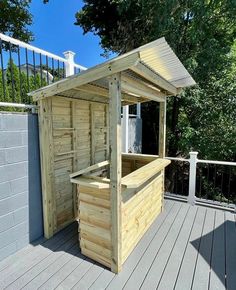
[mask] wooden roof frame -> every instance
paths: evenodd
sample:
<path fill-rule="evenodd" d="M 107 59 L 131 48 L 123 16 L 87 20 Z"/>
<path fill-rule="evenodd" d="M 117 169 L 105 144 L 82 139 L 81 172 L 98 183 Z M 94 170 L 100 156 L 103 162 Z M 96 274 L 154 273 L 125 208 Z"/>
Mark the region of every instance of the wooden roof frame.
<path fill-rule="evenodd" d="M 166 96 L 175 96 L 181 91 L 182 87 L 177 87 L 172 84 L 184 78 L 186 86 L 195 84 L 195 82 L 166 42 L 164 38 L 160 39 L 140 47 L 132 51 L 84 71 L 76 75 L 71 76 L 67 78 L 39 89 L 28 94 L 36 101 L 55 95 L 67 96 L 67 93 L 71 90 L 85 91 L 99 96 L 98 102 L 102 101 L 102 97 L 109 98 L 109 78 L 116 73 L 121 73 L 121 84 L 122 104 L 129 104 L 152 100 L 159 102 L 164 102 Z M 166 77 L 172 75 L 169 81 L 159 73 L 157 64 L 153 61 L 155 54 L 159 61 L 162 71 Z M 100 80 L 107 80 L 107 87 L 100 86 L 96 83 Z M 177 74 L 178 70 L 182 73 L 173 78 L 173 74 Z M 171 59 L 171 62 L 166 58 L 166 52 L 168 52 L 167 56 Z M 80 98 L 78 95 L 74 98 Z M 96 88 L 92 87 L 96 84 Z M 166 66 L 166 73 L 164 70 Z M 173 63 L 172 67 L 170 63 Z"/>

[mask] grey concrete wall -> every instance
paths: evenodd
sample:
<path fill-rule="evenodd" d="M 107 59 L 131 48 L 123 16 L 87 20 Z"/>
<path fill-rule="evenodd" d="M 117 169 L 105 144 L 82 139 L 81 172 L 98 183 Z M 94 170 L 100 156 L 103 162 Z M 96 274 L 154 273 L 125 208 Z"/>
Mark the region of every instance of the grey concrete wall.
<path fill-rule="evenodd" d="M 40 173 L 37 115 L 16 113 L 0 113 L 0 260 L 1 260 L 25 246 L 30 242 L 38 238 L 43 235 L 42 210 Z"/>

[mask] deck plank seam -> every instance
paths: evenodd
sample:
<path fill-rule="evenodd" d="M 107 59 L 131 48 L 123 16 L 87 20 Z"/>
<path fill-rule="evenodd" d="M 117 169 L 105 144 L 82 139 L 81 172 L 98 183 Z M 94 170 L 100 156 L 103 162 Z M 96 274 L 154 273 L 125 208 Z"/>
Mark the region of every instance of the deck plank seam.
<path fill-rule="evenodd" d="M 170 252 L 167 260 L 161 275 L 158 283 L 156 288 L 157 290 L 159 286 L 164 273 L 168 263 L 175 247 L 177 241 L 181 232 L 185 222 L 188 214 L 190 210 L 190 207 L 189 207 L 185 216 L 182 223 L 176 238 L 175 239 L 174 243 Z M 196 212 L 194 217 L 195 219 L 196 214 Z"/>
<path fill-rule="evenodd" d="M 211 274 L 212 270 L 212 262 L 213 246 L 214 238 L 215 234 L 214 233 L 216 229 L 215 230 L 216 220 L 216 211 L 214 211 L 214 221 L 212 233 L 211 249 L 210 264 L 209 276 L 208 285 L 208 290 L 210 289 Z"/>
<path fill-rule="evenodd" d="M 183 262 L 187 249 L 190 239 L 193 229 L 196 219 L 199 209 L 200 208 L 197 208 L 194 218 L 190 231 L 186 245 L 184 251 L 181 261 L 178 271 L 175 281 L 174 288 L 175 289 L 177 281 L 178 281 L 179 275 Z"/>

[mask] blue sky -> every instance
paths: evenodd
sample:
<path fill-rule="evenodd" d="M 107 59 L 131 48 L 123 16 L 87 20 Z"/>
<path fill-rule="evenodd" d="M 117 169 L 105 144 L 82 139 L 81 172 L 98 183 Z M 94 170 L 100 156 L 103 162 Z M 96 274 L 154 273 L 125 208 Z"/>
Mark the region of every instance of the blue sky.
<path fill-rule="evenodd" d="M 34 33 L 35 41 L 31 44 L 60 56 L 62 56 L 63 51 L 70 50 L 76 53 L 75 62 L 87 67 L 93 66 L 106 60 L 105 58 L 99 55 L 103 52 L 99 44 L 99 37 L 95 36 L 91 33 L 83 35 L 83 30 L 78 26 L 74 26 L 75 18 L 75 13 L 83 6 L 83 2 L 80 0 L 50 0 L 48 4 L 42 4 L 43 0 L 33 0 L 31 4 L 30 10 L 33 16 L 33 24 L 29 29 Z"/>

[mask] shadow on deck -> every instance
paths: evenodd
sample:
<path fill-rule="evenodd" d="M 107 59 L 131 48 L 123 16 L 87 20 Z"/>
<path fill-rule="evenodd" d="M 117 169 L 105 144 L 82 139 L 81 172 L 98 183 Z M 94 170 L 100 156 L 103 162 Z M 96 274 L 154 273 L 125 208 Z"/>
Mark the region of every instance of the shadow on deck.
<path fill-rule="evenodd" d="M 131 289 L 163 289 L 167 290 L 176 289 L 182 290 L 195 289 L 221 289 L 236 290 L 236 238 L 235 215 L 227 211 L 205 207 L 196 206 L 192 207 L 188 204 L 172 200 L 166 200 L 164 211 L 155 221 L 124 264 L 122 272 L 118 275 L 113 274 L 109 270 L 85 257 L 80 253 L 77 238 L 77 224 L 72 224 L 49 240 L 42 239 L 2 261 L 0 265 L 0 289 L 72 289 Z"/>

